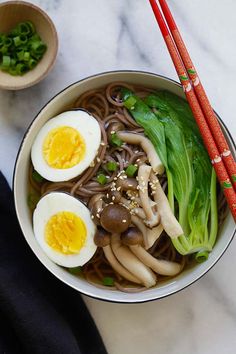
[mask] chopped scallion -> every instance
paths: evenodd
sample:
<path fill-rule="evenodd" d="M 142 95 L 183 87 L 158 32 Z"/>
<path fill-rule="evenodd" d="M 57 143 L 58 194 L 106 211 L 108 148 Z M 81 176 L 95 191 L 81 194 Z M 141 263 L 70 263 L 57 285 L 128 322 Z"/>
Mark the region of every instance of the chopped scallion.
<path fill-rule="evenodd" d="M 9 67 L 11 62 L 11 60 L 10 56 L 4 55 L 3 54 L 2 62 L 2 66 L 4 69 Z"/>
<path fill-rule="evenodd" d="M 0 69 L 12 75 L 22 75 L 36 66 L 43 56 L 47 48 L 46 44 L 42 40 L 39 35 L 35 31 L 35 27 L 31 21 L 27 21 L 16 24 L 16 27 L 11 30 L 11 32 L 6 35 L 4 34 L 0 34 Z"/>
<path fill-rule="evenodd" d="M 195 258 L 198 263 L 201 263 L 207 260 L 209 256 L 209 252 L 205 251 L 198 251 L 200 252 L 196 253 Z"/>
<path fill-rule="evenodd" d="M 27 203 L 30 209 L 33 210 L 34 210 L 40 198 L 40 196 L 35 192 L 33 192 L 29 194 L 27 199 Z"/>
<path fill-rule="evenodd" d="M 114 279 L 111 277 L 104 277 L 102 281 L 103 283 L 103 285 L 108 286 L 113 286 L 114 284 Z"/>
<path fill-rule="evenodd" d="M 78 267 L 68 268 L 68 270 L 71 274 L 75 275 L 80 274 L 82 273 L 82 269 L 79 265 Z"/>
<path fill-rule="evenodd" d="M 123 142 L 117 135 L 118 134 L 114 133 L 112 135 L 111 133 L 110 142 L 111 144 L 115 146 L 120 146 L 118 147 L 122 146 Z"/>
<path fill-rule="evenodd" d="M 107 170 L 111 172 L 113 172 L 117 170 L 117 163 L 115 162 L 109 161 L 106 165 Z"/>
<path fill-rule="evenodd" d="M 100 173 L 97 177 L 97 181 L 102 185 L 106 184 L 107 180 L 107 178 L 104 174 Z"/>
<path fill-rule="evenodd" d="M 129 177 L 134 177 L 134 176 L 138 169 L 138 167 L 132 164 L 130 164 L 125 170 L 126 175 Z"/>
<path fill-rule="evenodd" d="M 44 179 L 35 169 L 32 173 L 32 178 L 38 183 L 40 183 L 44 181 Z"/>

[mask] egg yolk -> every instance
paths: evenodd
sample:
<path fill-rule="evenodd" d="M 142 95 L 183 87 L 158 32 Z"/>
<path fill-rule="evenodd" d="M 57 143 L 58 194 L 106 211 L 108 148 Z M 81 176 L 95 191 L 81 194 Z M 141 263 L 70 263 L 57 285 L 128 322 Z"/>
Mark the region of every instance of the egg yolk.
<path fill-rule="evenodd" d="M 56 251 L 66 255 L 79 253 L 81 249 L 84 245 L 86 240 L 87 234 L 86 227 L 82 219 L 75 214 L 67 211 L 62 211 L 64 212 L 59 212 L 51 217 L 47 223 L 45 229 L 45 239 L 48 245 Z"/>
<path fill-rule="evenodd" d="M 70 168 L 78 164 L 84 158 L 85 154 L 86 147 L 85 142 L 83 138 L 76 129 L 68 126 L 62 126 L 53 129 L 49 132 L 44 141 L 43 146 L 43 155 L 45 160 L 50 167 L 58 169 L 65 169 Z"/>

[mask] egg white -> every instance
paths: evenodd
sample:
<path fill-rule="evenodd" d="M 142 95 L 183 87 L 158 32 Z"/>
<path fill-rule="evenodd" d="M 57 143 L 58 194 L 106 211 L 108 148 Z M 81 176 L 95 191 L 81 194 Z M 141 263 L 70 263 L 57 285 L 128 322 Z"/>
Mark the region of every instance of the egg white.
<path fill-rule="evenodd" d="M 34 168 L 41 176 L 50 181 L 54 182 L 67 181 L 81 174 L 91 163 L 94 159 L 100 146 L 101 138 L 101 132 L 100 127 L 96 119 L 86 112 L 82 110 L 77 110 L 73 111 L 66 111 L 51 119 L 41 128 L 33 144 L 31 152 L 31 157 Z M 45 160 L 43 154 L 43 144 L 45 139 L 50 131 L 61 126 L 67 126 L 76 129 L 84 139 L 86 147 L 85 156 L 78 164 L 70 168 L 64 169 L 58 169 L 49 166 Z"/>
<path fill-rule="evenodd" d="M 96 231 L 96 227 L 92 220 L 91 221 L 90 212 L 86 206 L 77 199 L 64 192 L 52 192 L 40 199 L 34 212 L 33 217 L 33 228 L 36 239 L 43 250 L 50 259 L 57 264 L 66 267 L 75 267 L 84 265 L 94 254 L 97 248 L 93 239 Z M 50 218 L 57 213 L 65 211 L 74 213 L 82 219 L 86 227 L 87 235 L 85 243 L 78 254 L 63 254 L 51 248 L 45 241 L 45 227 Z"/>

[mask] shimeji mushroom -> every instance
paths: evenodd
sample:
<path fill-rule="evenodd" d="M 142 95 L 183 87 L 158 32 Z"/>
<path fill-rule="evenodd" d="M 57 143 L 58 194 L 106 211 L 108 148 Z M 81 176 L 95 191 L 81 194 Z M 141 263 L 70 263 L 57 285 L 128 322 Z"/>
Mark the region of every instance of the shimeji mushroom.
<path fill-rule="evenodd" d="M 147 228 L 144 224 L 142 220 L 138 217 L 134 215 L 132 215 L 131 218 L 132 223 L 140 230 L 143 236 L 143 239 L 144 247 L 146 250 L 152 247 L 155 242 L 160 236 L 163 231 L 163 226 L 160 224 L 156 226 L 151 229 Z"/>
<path fill-rule="evenodd" d="M 152 167 L 154 171 L 155 172 L 159 174 L 163 174 L 164 170 L 164 167 L 151 141 L 142 135 L 134 133 L 132 133 L 124 131 L 120 131 L 116 133 L 118 134 L 117 135 L 120 139 L 129 144 L 140 145 L 145 152 Z"/>
<path fill-rule="evenodd" d="M 117 180 L 116 184 L 117 190 L 123 191 L 136 190 L 137 192 L 137 188 L 138 184 L 136 179 L 134 178 L 124 178 L 124 176 L 122 175 L 118 177 Z"/>
<path fill-rule="evenodd" d="M 127 229 L 130 224 L 131 220 L 131 216 L 129 210 L 125 207 L 121 205 L 117 204 L 109 204 L 102 210 L 100 221 L 103 228 L 109 232 L 121 233 Z"/>
<path fill-rule="evenodd" d="M 127 230 L 130 225 L 131 221 L 131 217 L 130 213 L 128 209 L 121 205 L 115 204 L 108 204 L 103 210 L 101 214 L 101 224 L 105 230 L 112 234 L 111 239 L 111 248 L 114 255 L 122 266 L 135 277 L 139 279 L 144 286 L 149 287 L 156 285 L 156 277 L 154 273 L 146 266 L 130 251 L 128 247 L 122 244 L 120 238 L 120 234 Z"/>
<path fill-rule="evenodd" d="M 169 236 L 173 238 L 176 238 L 184 234 L 181 226 L 178 222 L 173 213 L 171 209 L 167 198 L 162 188 L 156 175 L 152 172 L 150 175 L 150 181 L 153 187 L 153 194 L 154 200 L 157 204 L 157 209 L 159 213 L 161 221 L 161 225 L 162 224 L 164 229 Z"/>
<path fill-rule="evenodd" d="M 181 271 L 181 265 L 177 263 L 163 260 L 159 260 L 154 257 L 150 254 L 141 246 L 142 242 L 142 233 L 137 227 L 132 227 L 127 229 L 124 233 L 121 234 L 121 239 L 122 243 L 129 246 L 131 251 L 138 257 L 143 264 L 150 268 L 157 273 L 161 275 L 169 276 L 173 276 L 177 274 Z"/>
<path fill-rule="evenodd" d="M 111 234 L 109 233 L 105 230 L 99 227 L 98 226 L 94 239 L 94 241 L 97 246 L 103 248 L 103 251 L 106 258 L 113 269 L 124 278 L 134 283 L 141 284 L 141 281 L 131 273 L 124 267 L 122 266 L 114 255 L 110 245 L 111 239 Z"/>
<path fill-rule="evenodd" d="M 177 274 L 181 271 L 182 267 L 181 265 L 175 262 L 168 261 L 164 260 L 159 260 L 154 257 L 149 253 L 140 245 L 131 245 L 129 246 L 134 255 L 138 257 L 142 263 L 149 267 L 158 274 L 168 276 L 173 276 Z"/>
<path fill-rule="evenodd" d="M 150 268 L 144 264 L 133 254 L 129 248 L 121 243 L 120 236 L 119 234 L 113 233 L 111 239 L 111 244 L 112 250 L 119 261 L 119 262 L 135 276 L 140 279 L 141 283 L 148 288 L 154 286 L 156 283 L 156 276 Z"/>
<path fill-rule="evenodd" d="M 160 219 L 158 213 L 154 213 L 151 205 L 149 196 L 148 195 L 148 183 L 150 174 L 152 169 L 151 166 L 149 166 L 145 164 L 144 164 L 139 167 L 138 174 L 139 190 L 139 194 L 142 206 L 146 216 L 146 218 L 145 222 L 147 226 L 151 228 L 155 226 L 159 223 Z"/>
<path fill-rule="evenodd" d="M 100 216 L 103 209 L 106 204 L 105 203 L 103 199 L 105 195 L 102 193 L 98 193 L 91 197 L 88 206 L 91 212 L 91 216 L 95 224 L 100 225 Z"/>

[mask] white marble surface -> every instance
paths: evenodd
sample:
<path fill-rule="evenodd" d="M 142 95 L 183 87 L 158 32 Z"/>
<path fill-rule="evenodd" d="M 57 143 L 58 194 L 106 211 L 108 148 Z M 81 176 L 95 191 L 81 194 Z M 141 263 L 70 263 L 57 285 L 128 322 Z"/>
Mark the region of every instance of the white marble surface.
<path fill-rule="evenodd" d="M 56 66 L 46 79 L 32 88 L 16 92 L 0 91 L 0 168 L 11 184 L 13 168 L 17 150 L 25 130 L 40 108 L 56 93 L 69 84 L 86 76 L 99 72 L 116 69 L 139 69 L 155 72 L 176 79 L 176 75 L 151 11 L 148 0 L 38 0 L 32 2 L 39 5 L 48 12 L 57 27 L 60 45 Z M 88 298 L 84 298 L 102 335 L 109 354 L 199 354 L 234 354 L 236 350 L 236 285 L 235 278 L 236 258 L 235 241 L 233 241 L 228 251 L 215 267 L 199 281 L 185 290 L 168 298 L 150 303 L 134 305 L 121 305 L 102 302 Z M 235 39 L 236 35 L 236 0 L 190 0 L 169 0 L 178 24 L 213 105 L 231 131 L 232 135 L 236 137 L 235 103 L 236 55 Z"/>

